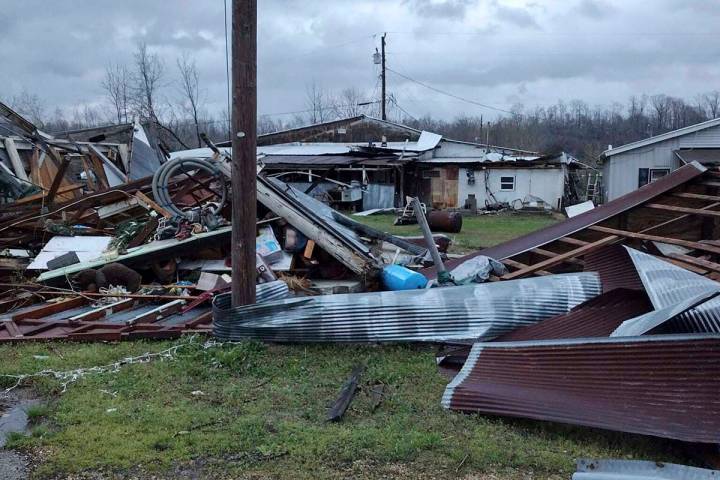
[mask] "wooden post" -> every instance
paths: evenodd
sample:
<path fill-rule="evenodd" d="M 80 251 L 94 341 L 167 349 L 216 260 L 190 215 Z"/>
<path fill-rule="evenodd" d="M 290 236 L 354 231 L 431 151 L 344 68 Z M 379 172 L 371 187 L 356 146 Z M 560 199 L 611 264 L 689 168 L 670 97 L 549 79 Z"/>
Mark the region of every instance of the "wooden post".
<path fill-rule="evenodd" d="M 232 305 L 237 306 L 255 303 L 255 285 L 256 269 L 255 265 L 256 209 L 257 196 L 256 191 L 256 114 L 257 14 L 257 0 L 233 0 L 232 5 L 232 150 Z"/>

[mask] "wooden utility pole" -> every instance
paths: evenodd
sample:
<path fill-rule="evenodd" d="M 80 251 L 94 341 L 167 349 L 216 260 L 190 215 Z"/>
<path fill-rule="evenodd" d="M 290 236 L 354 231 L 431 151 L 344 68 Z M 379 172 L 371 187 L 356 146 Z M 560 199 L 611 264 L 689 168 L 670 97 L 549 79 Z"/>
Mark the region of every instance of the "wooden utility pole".
<path fill-rule="evenodd" d="M 231 247 L 232 269 L 232 305 L 237 306 L 255 303 L 256 265 L 255 253 L 256 223 L 256 126 L 257 96 L 256 76 L 257 54 L 257 0 L 232 0 L 232 177 L 232 243 Z"/>
<path fill-rule="evenodd" d="M 386 64 L 385 45 L 386 33 L 384 33 L 381 38 L 381 116 L 382 120 L 386 120 Z"/>

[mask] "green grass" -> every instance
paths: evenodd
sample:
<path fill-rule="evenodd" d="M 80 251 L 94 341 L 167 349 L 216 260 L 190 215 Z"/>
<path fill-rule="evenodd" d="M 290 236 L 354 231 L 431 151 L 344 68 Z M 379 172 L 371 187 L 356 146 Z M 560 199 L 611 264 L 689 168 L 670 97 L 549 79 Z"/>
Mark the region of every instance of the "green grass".
<path fill-rule="evenodd" d="M 42 452 L 42 461 L 34 474 L 36 478 L 59 477 L 82 471 L 131 472 L 141 478 L 145 475 L 166 475 L 170 479 L 178 468 L 198 469 L 210 479 L 219 474 L 272 476 L 278 478 L 336 478 L 341 475 L 374 478 L 444 478 L 477 474 L 494 474 L 504 478 L 568 478 L 576 457 L 631 457 L 667 461 L 678 460 L 670 443 L 641 437 L 528 421 L 502 419 L 444 411 L 439 402 L 447 381 L 438 373 L 431 347 L 405 346 L 268 346 L 253 342 L 203 349 L 204 339 L 179 339 L 187 344 L 175 359 L 127 366 L 115 373 L 88 375 L 61 393 L 57 380 L 42 378 L 32 383 L 39 393 L 50 400 L 44 419 L 28 436 L 12 435 L 10 447 Z M 28 373 L 47 368 L 64 369 L 105 364 L 132 355 L 165 349 L 173 342 L 136 342 L 117 344 L 54 344 L 52 351 L 39 344 L 0 346 L 0 373 Z M 324 420 L 327 409 L 354 365 L 360 363 L 368 366 L 357 397 L 341 422 L 330 424 Z M 382 382 L 389 393 L 374 412 L 368 386 Z M 33 360 L 38 353 L 51 356 L 46 361 Z"/>
<path fill-rule="evenodd" d="M 461 232 L 457 234 L 446 234 L 453 240 L 452 253 L 463 253 L 491 246 L 547 226 L 557 222 L 556 218 L 551 215 L 541 214 L 525 214 L 501 213 L 487 215 L 463 217 L 463 226 Z M 418 225 L 393 226 L 395 216 L 390 214 L 380 214 L 363 217 L 350 216 L 355 220 L 384 231 L 398 235 L 422 235 Z"/>
<path fill-rule="evenodd" d="M 339 478 L 450 478 L 471 476 L 475 478 L 569 478 L 577 457 L 614 457 L 686 462 L 669 441 L 548 423 L 461 414 L 444 410 L 439 403 L 448 380 L 439 375 L 431 346 L 272 346 L 252 342 L 205 349 L 197 338 L 181 350 L 175 359 L 127 366 L 116 373 L 94 374 L 69 385 L 63 394 L 59 380 L 36 376 L 31 385 L 45 402 L 28 410 L 32 428 L 29 435 L 14 434 L 7 445 L 38 454 L 35 478 L 63 478 L 77 472 L 103 472 L 121 476 L 176 478 L 178 471 L 191 472 L 201 478 Z M 0 345 L 0 374 L 32 373 L 46 369 L 62 370 L 108 364 L 129 356 L 164 350 L 176 343 L 138 341 L 121 343 Z M 465 218 L 463 232 L 454 236 L 456 252 L 494 244 L 553 223 L 552 217 L 532 215 L 491 215 Z M 331 425 L 324 421 L 327 409 L 355 364 L 367 365 L 360 392 L 342 421 Z M 417 226 L 392 227 L 392 215 L 354 218 L 397 234 L 420 234 Z M 387 396 L 374 411 L 368 387 L 376 383 L 386 384 Z M 0 376 L 0 386 L 12 386 L 16 380 Z"/>

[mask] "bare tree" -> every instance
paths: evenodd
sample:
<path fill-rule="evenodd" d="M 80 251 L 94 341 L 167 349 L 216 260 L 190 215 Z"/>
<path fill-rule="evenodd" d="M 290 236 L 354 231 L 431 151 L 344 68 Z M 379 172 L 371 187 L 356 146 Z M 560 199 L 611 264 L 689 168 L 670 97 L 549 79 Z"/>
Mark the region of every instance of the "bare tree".
<path fill-rule="evenodd" d="M 134 55 L 135 70 L 133 78 L 134 82 L 133 91 L 133 100 L 136 112 L 140 118 L 159 123 L 157 111 L 158 91 L 160 87 L 160 83 L 164 74 L 164 66 L 158 55 L 149 53 L 146 42 L 142 42 L 138 44 L 137 49 Z"/>
<path fill-rule="evenodd" d="M 366 106 L 359 104 L 364 102 L 364 96 L 362 92 L 355 87 L 343 89 L 338 96 L 334 98 L 333 107 L 336 116 L 341 117 L 355 117 L 365 112 Z"/>
<path fill-rule="evenodd" d="M 330 119 L 332 115 L 333 103 L 331 96 L 314 81 L 306 87 L 306 103 L 308 110 L 308 114 L 309 120 L 312 124 L 325 122 Z"/>
<path fill-rule="evenodd" d="M 119 64 L 110 64 L 106 67 L 105 76 L 101 84 L 106 93 L 108 99 L 115 111 L 118 124 L 128 122 L 128 112 L 130 100 L 130 75 L 126 66 Z"/>
<path fill-rule="evenodd" d="M 716 90 L 701 95 L 698 102 L 700 107 L 709 118 L 714 119 L 720 117 L 720 91 Z"/>
<path fill-rule="evenodd" d="M 39 127 L 43 126 L 45 118 L 45 106 L 43 101 L 36 94 L 28 92 L 25 88 L 20 93 L 10 98 L 10 106 L 20 114 L 26 118 L 32 123 Z"/>
<path fill-rule="evenodd" d="M 183 95 L 182 107 L 186 114 L 192 118 L 198 148 L 203 144 L 201 142 L 199 120 L 200 110 L 200 103 L 199 74 L 196 65 L 195 60 L 191 58 L 185 53 L 181 57 L 177 59 L 177 65 L 180 75 L 180 88 Z"/>

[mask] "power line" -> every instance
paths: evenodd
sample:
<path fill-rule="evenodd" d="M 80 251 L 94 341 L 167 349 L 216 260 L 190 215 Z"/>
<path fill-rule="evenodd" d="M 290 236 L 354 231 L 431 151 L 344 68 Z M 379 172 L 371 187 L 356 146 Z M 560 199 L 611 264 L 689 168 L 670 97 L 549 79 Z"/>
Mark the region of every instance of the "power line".
<path fill-rule="evenodd" d="M 426 88 L 441 94 L 463 101 L 470 104 L 497 111 L 510 114 L 513 114 L 513 112 L 499 108 L 488 105 L 447 92 L 412 78 L 408 76 L 398 72 L 388 67 L 386 67 L 387 70 L 405 79 L 420 85 Z"/>

